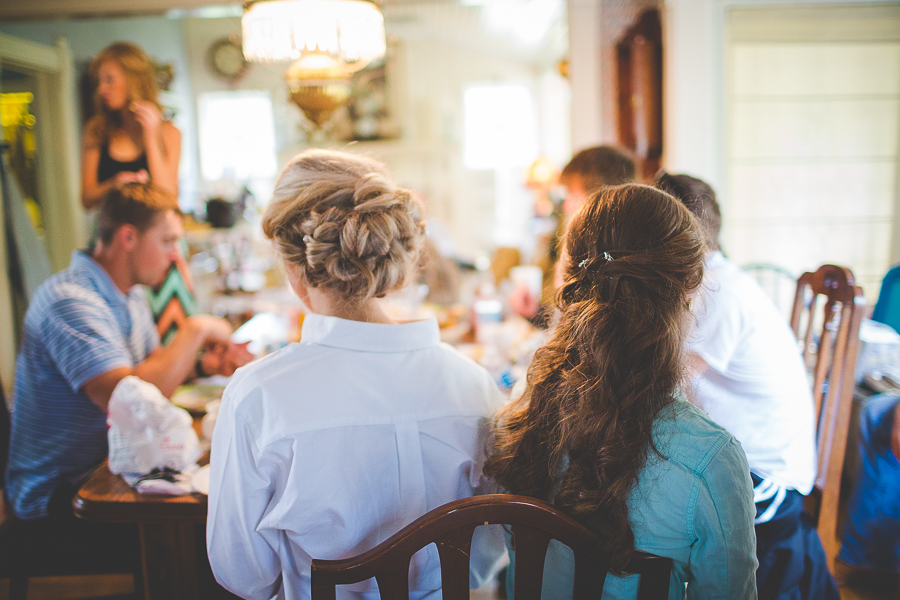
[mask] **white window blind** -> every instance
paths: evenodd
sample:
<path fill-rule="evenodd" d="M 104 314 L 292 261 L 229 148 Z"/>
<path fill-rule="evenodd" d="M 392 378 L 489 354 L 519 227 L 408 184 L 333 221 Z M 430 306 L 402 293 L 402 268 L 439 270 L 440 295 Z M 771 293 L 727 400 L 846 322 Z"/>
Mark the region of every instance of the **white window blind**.
<path fill-rule="evenodd" d="M 890 266 L 892 237 L 897 228 L 898 145 L 900 141 L 900 3 L 874 6 L 733 10 L 729 12 L 726 113 L 728 122 L 727 204 L 724 208 L 724 249 L 739 264 L 763 262 L 783 266 L 796 275 L 828 262 L 850 267 L 871 303 L 876 300 L 882 278 Z"/>

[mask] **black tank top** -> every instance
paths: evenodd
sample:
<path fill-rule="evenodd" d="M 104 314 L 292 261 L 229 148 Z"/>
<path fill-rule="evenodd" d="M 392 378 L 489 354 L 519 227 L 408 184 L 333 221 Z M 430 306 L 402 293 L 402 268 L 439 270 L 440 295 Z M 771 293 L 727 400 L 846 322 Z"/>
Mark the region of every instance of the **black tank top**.
<path fill-rule="evenodd" d="M 144 152 L 134 160 L 125 162 L 118 161 L 109 156 L 108 142 L 102 146 L 98 168 L 98 182 L 101 183 L 121 172 L 136 172 L 143 169 L 149 171 L 146 155 Z"/>

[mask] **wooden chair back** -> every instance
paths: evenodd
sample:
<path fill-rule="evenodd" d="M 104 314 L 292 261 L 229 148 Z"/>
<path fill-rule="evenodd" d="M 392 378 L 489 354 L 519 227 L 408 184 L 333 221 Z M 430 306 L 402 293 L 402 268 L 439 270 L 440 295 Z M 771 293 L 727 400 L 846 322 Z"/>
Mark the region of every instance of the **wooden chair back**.
<path fill-rule="evenodd" d="M 854 373 L 859 347 L 859 330 L 866 304 L 862 288 L 856 285 L 853 274 L 848 268 L 825 264 L 813 273 L 804 273 L 798 280 L 791 320 L 791 326 L 801 344 L 805 364 L 812 367 L 812 390 L 815 409 L 818 467 L 814 490 L 806 499 L 805 506 L 817 521 L 817 527 L 831 570 L 840 545 L 838 518 L 842 471 L 849 428 L 854 386 Z M 818 316 L 820 298 L 824 301 L 821 322 Z"/>
<path fill-rule="evenodd" d="M 550 539 L 557 539 L 571 548 L 575 556 L 573 600 L 601 597 L 610 562 L 609 557 L 600 550 L 600 538 L 590 530 L 545 502 L 523 496 L 496 494 L 463 499 L 446 504 L 426 514 L 371 550 L 354 557 L 338 560 L 311 560 L 312 600 L 335 600 L 336 585 L 349 584 L 375 577 L 382 600 L 408 600 L 408 577 L 410 558 L 429 543 L 436 543 L 441 563 L 442 596 L 444 600 L 463 600 L 469 598 L 469 559 L 472 537 L 476 526 L 493 524 L 510 525 L 516 549 L 515 600 L 540 600 L 544 560 Z M 671 559 L 639 552 L 627 567 L 626 572 L 640 574 L 638 600 L 668 599 Z"/>
<path fill-rule="evenodd" d="M 784 317 L 789 319 L 793 306 L 793 301 L 797 283 L 797 279 L 791 272 L 784 268 L 770 263 L 751 263 L 742 266 L 742 269 L 752 276 Z"/>

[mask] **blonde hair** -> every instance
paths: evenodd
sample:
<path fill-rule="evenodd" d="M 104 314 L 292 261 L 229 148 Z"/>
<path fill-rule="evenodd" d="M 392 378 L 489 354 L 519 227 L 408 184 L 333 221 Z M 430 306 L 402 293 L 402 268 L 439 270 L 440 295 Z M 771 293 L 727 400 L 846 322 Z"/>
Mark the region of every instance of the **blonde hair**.
<path fill-rule="evenodd" d="M 126 80 L 127 103 L 139 100 L 151 101 L 162 111 L 158 98 L 158 88 L 153 63 L 143 49 L 134 43 L 120 41 L 112 44 L 97 54 L 92 60 L 89 67 L 89 73 L 94 89 L 94 104 L 95 114 L 101 118 L 100 129 L 97 133 L 101 139 L 106 139 L 109 134 L 119 123 L 118 111 L 111 111 L 105 106 L 99 93 L 98 79 L 101 65 L 109 61 L 116 63 L 122 70 Z"/>
<path fill-rule="evenodd" d="M 275 242 L 284 260 L 296 269 L 306 286 L 325 288 L 345 301 L 360 301 L 381 296 L 403 286 L 412 276 L 424 238 L 424 225 L 422 207 L 407 190 L 396 187 L 390 180 L 383 165 L 370 159 L 346 153 L 322 150 L 308 150 L 294 157 L 281 173 L 262 221 L 264 235 Z"/>

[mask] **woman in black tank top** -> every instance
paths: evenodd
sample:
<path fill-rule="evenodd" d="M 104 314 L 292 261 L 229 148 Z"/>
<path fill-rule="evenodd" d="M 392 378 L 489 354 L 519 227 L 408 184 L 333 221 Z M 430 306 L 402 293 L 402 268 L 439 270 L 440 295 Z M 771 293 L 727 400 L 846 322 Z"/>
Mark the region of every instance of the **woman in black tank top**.
<path fill-rule="evenodd" d="M 147 162 L 146 154 L 142 153 L 138 158 L 130 161 L 120 161 L 111 157 L 109 153 L 109 144 L 105 143 L 101 150 L 99 163 L 97 171 L 97 177 L 98 181 L 103 182 L 123 172 L 137 173 L 141 171 L 148 172 L 149 168 Z"/>
<path fill-rule="evenodd" d="M 90 74 L 95 87 L 95 115 L 85 127 L 82 157 L 82 206 L 89 210 L 98 207 L 109 190 L 132 181 L 151 181 L 155 186 L 177 195 L 177 173 L 180 154 L 180 133 L 176 127 L 162 118 L 153 65 L 141 48 L 128 42 L 116 42 L 99 53 L 91 62 Z"/>

